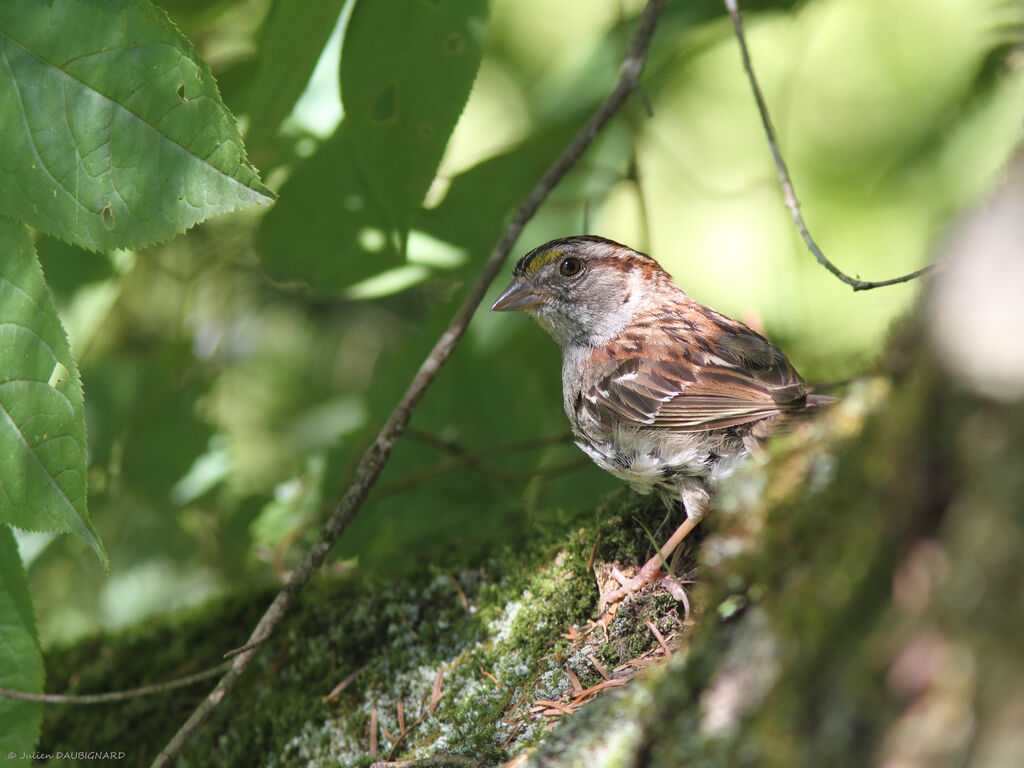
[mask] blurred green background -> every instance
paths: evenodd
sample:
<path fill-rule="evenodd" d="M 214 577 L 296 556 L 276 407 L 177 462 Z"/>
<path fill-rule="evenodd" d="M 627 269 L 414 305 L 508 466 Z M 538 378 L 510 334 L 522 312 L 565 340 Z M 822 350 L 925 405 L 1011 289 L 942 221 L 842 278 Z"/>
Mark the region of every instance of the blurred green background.
<path fill-rule="evenodd" d="M 88 424 L 90 509 L 112 561 L 107 577 L 79 538 L 19 533 L 45 644 L 122 626 L 256 582 L 283 578 L 329 514 L 363 449 L 376 433 L 496 241 L 510 211 L 610 88 L 642 4 L 633 0 L 494 0 L 480 73 L 402 257 L 370 208 L 340 121 L 338 59 L 350 4 L 345 4 L 303 94 L 280 130 L 253 124 L 246 139 L 251 158 L 280 199 L 272 209 L 217 218 L 162 246 L 97 256 L 40 236 L 36 245 L 82 371 Z M 1004 0 L 815 0 L 801 4 L 755 2 L 744 8 L 752 54 L 808 224 L 826 254 L 845 272 L 871 280 L 892 277 L 928 263 L 958 212 L 982 200 L 1020 136 L 1024 107 L 1024 74 L 1019 44 L 1024 7 Z M 893 321 L 914 306 L 922 282 L 855 294 L 813 262 L 789 219 L 728 20 L 719 2 L 674 0 L 660 23 L 642 89 L 653 115 L 634 97 L 526 229 L 515 255 L 554 237 L 585 232 L 604 235 L 652 253 L 691 296 L 767 332 L 811 381 L 839 382 L 873 365 Z M 481 551 L 528 525 L 557 525 L 555 511 L 586 509 L 616 484 L 572 447 L 561 406 L 558 351 L 526 316 L 492 315 L 483 309 L 422 403 L 366 507 L 335 550 L 335 566 L 395 570 Z M 268 0 L 176 1 L 161 4 L 215 70 L 225 101 L 246 127 L 261 71 L 282 64 L 266 35 L 266 20 L 288 7 Z"/>

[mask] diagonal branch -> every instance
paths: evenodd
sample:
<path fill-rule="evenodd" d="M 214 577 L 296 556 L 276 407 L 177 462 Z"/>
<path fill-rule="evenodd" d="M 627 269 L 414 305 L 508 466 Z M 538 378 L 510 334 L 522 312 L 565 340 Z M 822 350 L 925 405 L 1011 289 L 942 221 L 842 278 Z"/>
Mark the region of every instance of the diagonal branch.
<path fill-rule="evenodd" d="M 935 265 L 930 265 L 899 277 L 878 281 L 866 281 L 848 276 L 827 259 L 809 232 L 799 209 L 800 203 L 796 196 L 787 167 L 778 147 L 776 134 L 766 104 L 755 76 L 745 38 L 742 20 L 736 0 L 724 0 L 735 30 L 745 71 L 749 80 L 783 191 L 785 203 L 802 238 L 816 260 L 841 281 L 852 287 L 854 291 L 867 290 L 907 282 L 925 274 L 933 269 Z"/>
<path fill-rule="evenodd" d="M 49 694 L 36 694 L 15 690 L 0 688 L 0 697 L 16 700 L 33 702 L 57 704 L 96 704 L 127 700 L 162 693 L 196 683 L 219 674 L 227 669 L 229 662 L 222 662 L 216 666 L 201 672 L 165 682 L 117 692 L 73 695 Z"/>
<path fill-rule="evenodd" d="M 355 516 L 386 463 L 397 440 L 405 429 L 415 408 L 441 366 L 448 358 L 524 227 L 551 191 L 580 158 L 597 135 L 635 90 L 645 63 L 656 23 L 666 0 L 648 0 L 613 90 L 559 156 L 515 212 L 475 282 L 447 328 L 428 355 L 372 445 L 365 452 L 355 472 L 353 480 L 316 541 L 255 627 L 243 651 L 234 658 L 231 668 L 172 738 L 153 762 L 154 768 L 168 768 L 189 738 L 210 718 L 217 706 L 226 698 L 262 643 L 271 634 L 295 599 L 324 561 L 329 551 Z"/>

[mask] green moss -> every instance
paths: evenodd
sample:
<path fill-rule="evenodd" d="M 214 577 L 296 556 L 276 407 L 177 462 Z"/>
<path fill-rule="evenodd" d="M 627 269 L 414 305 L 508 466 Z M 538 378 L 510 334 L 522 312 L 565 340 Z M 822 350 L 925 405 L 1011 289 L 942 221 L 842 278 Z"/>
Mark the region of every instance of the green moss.
<path fill-rule="evenodd" d="M 270 596 L 263 591 L 225 599 L 204 609 L 174 616 L 161 623 L 128 630 L 115 636 L 97 637 L 47 654 L 47 691 L 78 694 L 127 689 L 189 675 L 218 664 L 224 651 L 242 645 Z M 44 729 L 38 752 L 44 753 L 118 750 L 140 756 L 140 760 L 154 757 L 169 736 L 169 724 L 186 718 L 197 702 L 203 684 L 192 688 L 118 703 L 86 707 L 70 706 L 47 706 L 44 711 Z M 64 762 L 56 759 L 50 762 L 58 766 Z"/>
<path fill-rule="evenodd" d="M 270 766 L 325 765 L 364 766 L 370 763 L 368 729 L 375 710 L 379 731 L 378 757 L 415 758 L 441 753 L 465 754 L 492 765 L 537 742 L 548 732 L 549 720 L 529 712 L 536 699 L 557 699 L 572 690 L 567 665 L 587 687 L 603 680 L 589 658 L 590 654 L 611 669 L 657 646 L 645 622 L 653 620 L 667 637 L 681 631 L 681 608 L 669 597 L 627 603 L 609 629 L 607 642 L 601 631 L 586 632 L 586 623 L 596 614 L 597 584 L 587 564 L 609 556 L 633 566 L 651 555 L 650 543 L 635 518 L 652 531 L 666 518 L 663 506 L 619 491 L 599 510 L 572 515 L 553 513 L 485 562 L 450 570 L 435 565 L 418 574 L 385 579 L 321 579 L 308 588 L 209 725 L 185 748 L 179 765 L 251 765 L 254 753 Z M 241 645 L 274 593 L 270 588 L 225 600 L 154 625 L 52 651 L 48 656 L 50 690 L 75 693 L 120 689 L 191 673 L 218 663 L 223 652 Z M 211 683 L 103 708 L 48 708 L 40 751 L 112 747 L 151 760 L 209 688 Z M 402 704 L 407 733 L 397 750 L 384 732 L 399 734 L 398 703 Z M 358 677 L 331 702 L 322 700 L 338 682 L 358 670 Z M 431 709 L 432 692 L 440 673 L 441 697 Z M 581 640 L 568 640 L 570 624 L 587 635 Z"/>

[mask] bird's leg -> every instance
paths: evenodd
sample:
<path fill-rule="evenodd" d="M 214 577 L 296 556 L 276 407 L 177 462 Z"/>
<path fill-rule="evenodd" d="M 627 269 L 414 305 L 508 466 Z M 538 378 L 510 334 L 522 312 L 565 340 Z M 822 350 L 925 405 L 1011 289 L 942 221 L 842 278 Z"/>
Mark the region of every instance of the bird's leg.
<path fill-rule="evenodd" d="M 687 517 L 655 555 L 643 565 L 636 575 L 617 589 L 601 596 L 599 605 L 602 609 L 649 583 L 658 573 L 662 566 L 686 537 L 699 523 L 703 518 L 708 507 L 709 495 L 703 488 L 686 488 L 682 494 L 683 504 Z"/>

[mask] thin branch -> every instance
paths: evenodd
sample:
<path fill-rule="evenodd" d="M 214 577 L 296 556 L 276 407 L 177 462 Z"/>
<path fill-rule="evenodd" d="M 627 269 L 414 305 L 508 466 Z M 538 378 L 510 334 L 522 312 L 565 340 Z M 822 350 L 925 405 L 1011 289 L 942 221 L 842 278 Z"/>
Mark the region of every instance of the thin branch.
<path fill-rule="evenodd" d="M 640 179 L 636 134 L 635 131 L 631 145 L 631 157 L 626 179 L 633 185 L 640 214 L 641 225 L 643 233 L 641 247 L 645 253 L 651 249 L 651 226 L 650 209 L 647 201 L 647 197 Z"/>
<path fill-rule="evenodd" d="M 557 464 L 535 469 L 519 470 L 508 470 L 481 460 L 478 456 L 471 454 L 459 454 L 426 466 L 393 482 L 377 487 L 369 497 L 375 501 L 394 494 L 406 491 L 430 479 L 464 466 L 468 466 L 486 475 L 491 476 L 503 481 L 522 483 L 537 478 L 558 476 L 569 473 L 587 466 L 591 461 L 588 457 L 583 456 Z"/>
<path fill-rule="evenodd" d="M 666 0 L 650 0 L 643 12 L 614 89 L 574 137 L 515 212 L 475 282 L 447 328 L 428 355 L 372 445 L 365 452 L 357 468 L 352 482 L 319 536 L 252 632 L 247 645 L 261 642 L 275 629 L 292 603 L 324 561 L 329 551 L 355 516 L 386 463 L 397 440 L 405 429 L 415 408 L 441 366 L 448 358 L 525 226 L 555 186 L 575 164 L 597 135 L 635 90 L 645 63 L 651 38 Z M 156 768 L 168 768 L 187 741 L 210 717 L 215 709 L 227 696 L 256 653 L 254 649 L 236 655 L 229 670 L 168 743 L 152 764 Z"/>
<path fill-rule="evenodd" d="M 57 704 L 95 704 L 122 701 L 165 692 L 199 682 L 221 673 L 229 667 L 229 663 L 221 663 L 215 667 L 192 675 L 165 682 L 122 691 L 97 694 L 67 695 L 53 694 L 36 694 L 15 690 L 0 688 L 0 697 L 24 701 Z"/>
<path fill-rule="evenodd" d="M 499 445 L 473 452 L 453 441 L 447 441 L 431 434 L 414 428 L 408 428 L 404 438 L 442 450 L 450 455 L 446 458 L 412 472 L 393 482 L 375 487 L 368 497 L 375 501 L 386 496 L 405 491 L 439 475 L 467 466 L 484 474 L 504 481 L 521 482 L 540 477 L 550 477 L 566 474 L 587 465 L 590 461 L 586 456 L 553 465 L 531 469 L 516 470 L 503 467 L 486 460 L 491 457 L 536 450 L 553 445 L 569 444 L 571 435 L 567 433 L 554 437 L 533 439 Z"/>
<path fill-rule="evenodd" d="M 478 455 L 482 457 L 491 457 L 538 450 L 555 445 L 568 445 L 572 443 L 572 434 L 567 431 L 561 434 L 548 437 L 533 438 L 490 446 L 479 451 Z M 414 428 L 408 428 L 405 434 L 407 439 L 454 454 L 459 455 L 470 452 L 467 448 L 455 441 L 443 439 L 427 431 Z"/>
<path fill-rule="evenodd" d="M 841 281 L 852 287 L 854 291 L 867 290 L 907 282 L 917 278 L 931 271 L 935 265 L 929 265 L 899 277 L 880 281 L 866 281 L 848 276 L 827 259 L 809 232 L 799 209 L 800 203 L 796 196 L 788 170 L 777 144 L 777 137 L 765 102 L 754 72 L 746 42 L 742 21 L 736 0 L 724 0 L 732 21 L 738 42 L 744 68 L 753 92 L 761 120 L 778 173 L 784 196 L 785 203 L 799 232 L 808 248 L 817 261 Z"/>

